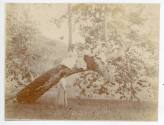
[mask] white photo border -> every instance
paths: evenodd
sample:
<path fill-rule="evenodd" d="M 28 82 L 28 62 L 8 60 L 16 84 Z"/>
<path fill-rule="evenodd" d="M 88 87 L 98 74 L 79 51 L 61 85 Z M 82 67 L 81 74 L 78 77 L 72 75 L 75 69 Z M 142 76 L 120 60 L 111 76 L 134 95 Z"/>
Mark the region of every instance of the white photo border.
<path fill-rule="evenodd" d="M 164 0 L 0 0 L 0 125 L 2 124 L 7 125 L 11 124 L 16 125 L 23 125 L 21 124 L 27 125 L 31 124 L 40 125 L 46 125 L 44 124 L 50 125 L 54 124 L 63 125 L 71 125 L 80 124 L 78 125 L 87 124 L 95 125 L 99 124 L 110 125 L 108 124 L 115 125 L 121 125 L 119 124 L 126 125 L 132 124 L 135 125 L 139 124 L 142 125 L 162 125 L 163 122 L 164 124 L 164 74 L 164 41 Z M 158 109 L 158 121 L 151 122 L 147 121 L 143 122 L 133 121 L 134 122 L 128 121 L 57 121 L 48 121 L 50 120 L 44 121 L 40 121 L 42 120 L 36 121 L 5 121 L 5 111 L 4 113 L 5 107 L 4 96 L 5 96 L 4 92 L 5 86 L 5 4 L 7 3 L 145 3 L 160 4 L 160 40 L 159 57 L 160 55 L 159 62 L 159 82 Z"/>

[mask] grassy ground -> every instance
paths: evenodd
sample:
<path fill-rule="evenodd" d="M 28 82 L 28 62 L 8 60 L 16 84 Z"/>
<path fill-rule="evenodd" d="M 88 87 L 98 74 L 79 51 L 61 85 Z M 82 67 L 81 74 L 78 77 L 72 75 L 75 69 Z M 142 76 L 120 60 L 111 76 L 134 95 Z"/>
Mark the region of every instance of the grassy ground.
<path fill-rule="evenodd" d="M 43 120 L 129 120 L 133 120 L 137 121 L 139 120 L 144 121 L 148 121 L 157 120 L 157 106 L 155 102 L 130 102 L 124 101 L 94 100 L 89 100 L 85 99 L 81 100 L 75 99 L 69 99 L 69 106 L 67 107 L 56 106 L 56 105 L 49 103 L 45 103 L 27 104 L 7 103 L 6 104 L 6 109 L 5 114 L 6 120 L 28 120 L 26 119 L 34 120 L 38 119 Z"/>

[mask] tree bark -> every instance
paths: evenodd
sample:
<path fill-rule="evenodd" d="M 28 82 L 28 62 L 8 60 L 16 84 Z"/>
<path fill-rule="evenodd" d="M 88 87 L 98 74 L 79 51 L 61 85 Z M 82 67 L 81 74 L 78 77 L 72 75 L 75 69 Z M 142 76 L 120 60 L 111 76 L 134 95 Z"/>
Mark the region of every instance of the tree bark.
<path fill-rule="evenodd" d="M 97 71 L 98 68 L 95 62 L 93 57 L 90 57 L 86 55 L 85 54 L 84 59 L 87 65 L 87 69 L 71 69 L 63 65 L 60 65 L 55 68 L 52 69 L 43 74 L 37 78 L 24 88 L 16 95 L 17 101 L 19 103 L 33 103 L 42 95 L 47 91 L 53 86 L 57 84 L 64 75 L 69 76 L 73 74 L 90 70 L 98 72 Z"/>

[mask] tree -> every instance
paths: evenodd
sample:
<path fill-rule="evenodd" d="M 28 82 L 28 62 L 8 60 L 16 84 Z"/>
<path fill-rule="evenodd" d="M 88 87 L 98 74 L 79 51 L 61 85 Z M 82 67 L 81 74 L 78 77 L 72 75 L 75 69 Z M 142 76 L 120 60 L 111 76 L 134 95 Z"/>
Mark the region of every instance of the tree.
<path fill-rule="evenodd" d="M 29 66 L 32 61 L 32 58 L 35 58 L 37 55 L 30 53 L 30 41 L 33 39 L 36 32 L 36 30 L 32 25 L 31 21 L 30 21 L 27 13 L 24 8 L 23 11 L 20 12 L 16 9 L 18 8 L 11 8 L 9 7 L 7 11 L 10 11 L 7 13 L 9 13 L 6 18 L 7 20 L 7 42 L 6 63 L 6 68 L 7 78 L 10 82 L 13 81 L 13 83 L 16 82 L 15 87 L 16 88 L 23 85 L 26 82 L 31 82 L 33 79 L 33 74 Z M 19 18 L 18 15 L 17 15 L 19 12 Z"/>
<path fill-rule="evenodd" d="M 88 71 L 86 70 L 91 70 L 96 71 L 96 69 L 91 69 L 91 64 L 93 64 L 95 63 L 94 60 L 89 60 L 91 59 L 87 56 L 86 55 L 85 61 L 87 65 L 88 69 L 71 69 L 63 65 L 59 65 L 55 68 L 52 69 L 41 75 L 29 84 L 19 92 L 18 92 L 16 97 L 18 102 L 21 103 L 33 103 L 43 94 L 47 91 L 53 86 L 57 84 L 60 80 L 62 78 L 65 76 L 69 76 L 76 73 L 83 72 Z"/>
<path fill-rule="evenodd" d="M 35 52 L 31 46 L 32 41 L 36 38 L 36 34 L 38 34 L 38 31 L 31 20 L 28 12 L 26 11 L 30 8 L 26 7 L 16 6 L 11 6 L 10 3 L 7 7 L 6 24 L 7 22 L 6 29 L 7 35 L 6 54 L 6 87 L 8 87 L 6 93 L 8 98 L 13 97 L 14 97 L 16 93 L 24 87 L 30 82 L 33 81 L 35 76 L 36 76 L 35 72 L 32 68 L 32 64 L 33 65 L 39 62 L 40 58 L 39 54 Z"/>
<path fill-rule="evenodd" d="M 140 100 L 138 94 L 145 90 L 151 86 L 150 81 L 147 80 L 146 75 L 147 70 L 146 67 L 150 67 L 147 62 L 150 58 L 143 58 L 151 54 L 149 50 L 147 50 L 145 46 L 142 46 L 145 41 L 133 27 L 128 24 L 133 24 L 138 27 L 142 27 L 143 23 L 142 21 L 143 19 L 140 14 L 135 17 L 138 21 L 136 22 L 131 18 L 130 13 L 125 12 L 124 6 L 105 5 L 93 4 L 77 4 L 68 6 L 68 14 L 61 16 L 58 20 L 64 19 L 68 19 L 69 29 L 69 46 L 68 51 L 74 56 L 76 56 L 72 54 L 76 54 L 78 58 L 76 58 L 76 63 L 73 68 L 69 68 L 65 66 L 59 66 L 52 71 L 57 71 L 57 74 L 54 75 L 55 79 L 49 84 L 46 82 L 51 78 L 50 74 L 46 76 L 46 73 L 35 81 L 29 84 L 35 88 L 30 90 L 31 95 L 28 95 L 28 87 L 21 91 L 23 93 L 17 94 L 22 100 L 26 95 L 32 97 L 37 92 L 38 92 L 37 96 L 32 99 L 32 102 L 36 100 L 37 98 L 54 85 L 56 85 L 62 76 L 59 71 L 68 70 L 69 74 L 81 72 L 81 73 L 75 85 L 78 86 L 82 95 L 86 95 L 88 89 L 97 86 L 99 87 L 95 89 L 94 93 L 101 95 L 103 94 L 110 95 L 110 93 L 119 97 L 116 99 L 131 100 Z M 72 45 L 72 26 L 76 27 L 80 34 L 85 39 L 84 43 L 76 44 Z M 78 68 L 78 64 L 81 57 L 85 60 L 88 70 L 92 70 L 92 72 L 83 72 L 86 70 Z M 85 88 L 81 87 L 82 83 L 87 83 Z M 44 75 L 46 77 L 41 83 L 39 82 Z M 69 50 L 71 45 L 72 51 Z M 95 78 L 93 83 L 92 78 Z M 39 81 L 38 86 L 35 86 Z M 38 89 L 36 92 L 34 89 Z M 59 68 L 60 70 L 56 70 Z"/>
<path fill-rule="evenodd" d="M 69 39 L 68 44 L 68 50 L 69 52 L 72 48 L 72 15 L 71 4 L 68 4 L 68 31 L 69 29 L 68 35 Z"/>
<path fill-rule="evenodd" d="M 131 31 L 131 26 L 129 26 L 129 23 L 131 23 L 131 20 L 118 20 L 117 15 L 121 15 L 119 18 L 123 15 L 125 15 L 124 11 L 124 6 L 113 6 L 111 5 L 107 6 L 103 6 L 86 4 L 82 4 L 73 7 L 76 14 L 76 25 L 79 25 L 79 29 L 81 34 L 85 39 L 85 49 L 88 49 L 95 60 L 99 68 L 99 72 L 101 72 L 103 77 L 106 79 L 106 83 L 110 86 L 111 84 L 118 85 L 117 91 L 115 89 L 115 94 L 119 95 L 119 99 L 130 100 L 140 100 L 137 94 L 140 93 L 142 88 L 143 90 L 150 89 L 150 82 L 146 78 L 145 70 L 146 71 L 145 59 L 141 59 L 139 56 L 140 54 L 138 53 L 140 49 L 139 44 L 140 46 L 143 41 L 137 32 L 133 30 L 133 37 L 129 34 L 124 34 L 125 30 Z M 134 22 L 132 19 L 132 23 L 135 23 L 135 25 L 142 25 L 143 18 L 140 17 L 142 10 L 141 12 L 139 8 L 137 12 L 136 12 L 138 16 L 134 17 L 141 23 Z M 110 12 L 113 19 L 109 22 L 105 17 L 104 9 L 108 11 L 108 16 Z M 145 55 L 149 51 L 145 52 L 142 46 L 142 51 Z M 107 29 L 105 29 L 106 25 L 109 31 L 103 31 Z M 130 21 L 128 22 L 128 26 L 126 21 Z M 82 94 L 84 91 L 82 88 Z M 126 16 L 129 17 L 130 14 Z M 124 28 L 120 28 L 120 26 L 123 27 Z M 130 35 L 132 37 L 127 37 Z M 106 86 L 106 84 L 103 85 Z"/>

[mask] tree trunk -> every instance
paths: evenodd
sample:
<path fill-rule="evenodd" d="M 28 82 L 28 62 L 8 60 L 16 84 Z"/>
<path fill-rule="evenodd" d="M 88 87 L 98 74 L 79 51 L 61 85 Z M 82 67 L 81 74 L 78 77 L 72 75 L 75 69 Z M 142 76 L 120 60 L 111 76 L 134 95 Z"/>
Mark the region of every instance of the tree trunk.
<path fill-rule="evenodd" d="M 21 103 L 33 103 L 42 95 L 47 91 L 53 86 L 57 84 L 64 75 L 69 76 L 76 73 L 80 72 L 89 71 L 87 70 L 92 70 L 97 72 L 98 67 L 97 66 L 94 61 L 93 57 L 90 57 L 85 55 L 84 58 L 84 59 L 86 63 L 88 68 L 84 70 L 85 69 L 71 69 L 63 65 L 60 65 L 55 68 L 52 69 L 43 74 L 37 78 L 23 89 L 19 92 L 18 93 L 16 97 L 18 102 Z M 91 66 L 95 65 L 94 66 L 94 67 Z"/>
<path fill-rule="evenodd" d="M 104 41 L 108 40 L 107 39 L 106 32 L 106 5 L 104 5 L 103 12 L 104 13 L 103 18 L 103 33 Z"/>
<path fill-rule="evenodd" d="M 68 44 L 68 51 L 70 51 L 72 47 L 72 15 L 71 8 L 71 4 L 68 4 L 68 31 L 69 29 L 68 34 L 69 39 Z"/>

